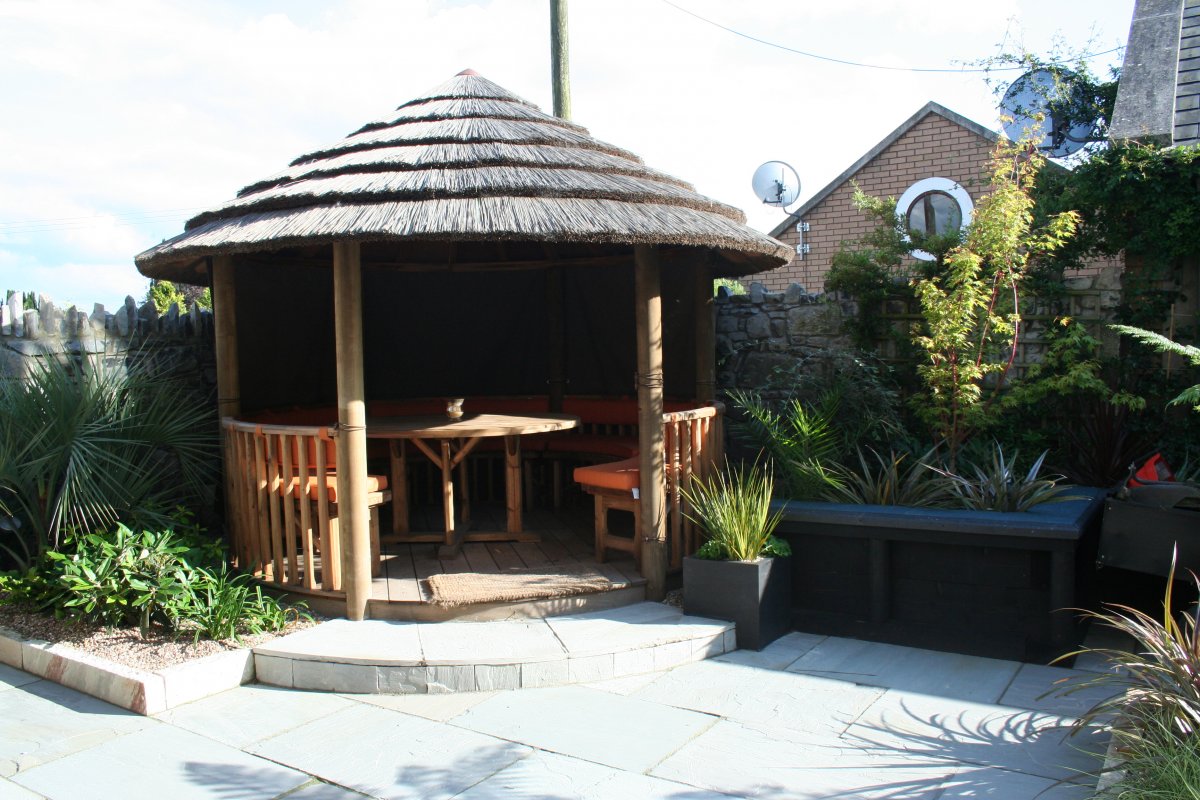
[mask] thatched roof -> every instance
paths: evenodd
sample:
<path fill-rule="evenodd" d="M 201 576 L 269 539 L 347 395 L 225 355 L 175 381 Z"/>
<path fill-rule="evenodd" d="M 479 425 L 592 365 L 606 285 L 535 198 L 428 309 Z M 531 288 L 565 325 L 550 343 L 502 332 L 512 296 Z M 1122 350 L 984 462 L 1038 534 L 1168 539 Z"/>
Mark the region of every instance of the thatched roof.
<path fill-rule="evenodd" d="M 560 255 L 564 246 L 581 259 L 617 254 L 640 242 L 667 248 L 710 248 L 717 256 L 717 271 L 743 274 L 779 266 L 789 259 L 788 247 L 746 226 L 742 211 L 697 194 L 691 185 L 646 167 L 636 155 L 592 138 L 584 127 L 551 116 L 487 79 L 467 70 L 421 97 L 404 104 L 385 119 L 365 125 L 341 141 L 296 158 L 287 169 L 244 188 L 234 200 L 189 220 L 182 234 L 136 256 L 137 266 L 146 276 L 196 281 L 210 255 L 284 252 L 296 256 L 341 239 L 372 243 L 371 255 L 388 264 L 454 258 L 456 243 L 498 243 L 495 252 L 475 256 L 476 263 L 501 265 L 513 260 L 513 242 L 553 244 Z M 421 247 L 388 247 L 400 241 Z"/>

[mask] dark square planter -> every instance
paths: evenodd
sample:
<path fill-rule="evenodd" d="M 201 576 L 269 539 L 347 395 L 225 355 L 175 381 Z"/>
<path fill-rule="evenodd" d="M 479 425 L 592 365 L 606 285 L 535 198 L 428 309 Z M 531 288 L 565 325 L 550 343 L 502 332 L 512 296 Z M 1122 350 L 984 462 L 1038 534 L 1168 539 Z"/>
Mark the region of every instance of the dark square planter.
<path fill-rule="evenodd" d="M 756 562 L 718 561 L 686 557 L 683 561 L 683 609 L 686 614 L 732 621 L 736 624 L 737 646 L 742 649 L 760 650 L 790 630 L 791 605 L 791 567 L 789 558 L 763 558 Z"/>

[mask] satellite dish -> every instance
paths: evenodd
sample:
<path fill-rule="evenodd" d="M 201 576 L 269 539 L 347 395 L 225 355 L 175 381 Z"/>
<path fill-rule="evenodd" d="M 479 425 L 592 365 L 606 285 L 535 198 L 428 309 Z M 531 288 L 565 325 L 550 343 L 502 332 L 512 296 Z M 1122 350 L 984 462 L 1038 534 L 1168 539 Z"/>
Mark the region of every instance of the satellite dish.
<path fill-rule="evenodd" d="M 1083 89 L 1077 77 L 1069 71 L 1053 71 L 1041 68 L 1023 74 L 1007 90 L 1000 104 L 1001 111 L 1006 119 L 1003 123 L 1004 133 L 1015 142 L 1027 137 L 1038 141 L 1038 149 L 1051 158 L 1064 158 L 1078 151 L 1092 139 L 1095 124 L 1093 120 L 1071 119 L 1071 112 L 1084 106 Z"/>
<path fill-rule="evenodd" d="M 757 168 L 752 178 L 752 186 L 757 197 L 765 204 L 785 208 L 797 201 L 800 191 L 800 180 L 795 170 L 785 162 L 777 161 L 768 161 Z"/>

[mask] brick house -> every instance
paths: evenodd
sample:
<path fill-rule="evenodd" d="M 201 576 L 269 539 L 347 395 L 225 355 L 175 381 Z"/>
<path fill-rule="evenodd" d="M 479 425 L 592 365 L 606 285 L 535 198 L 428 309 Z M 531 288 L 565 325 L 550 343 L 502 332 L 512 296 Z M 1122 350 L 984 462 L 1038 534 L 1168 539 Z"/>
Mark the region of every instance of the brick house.
<path fill-rule="evenodd" d="M 822 292 L 831 261 L 843 241 L 854 242 L 870 231 L 874 223 L 853 205 L 854 184 L 872 196 L 904 198 L 908 207 L 913 207 L 905 191 L 917 186 L 913 200 L 932 195 L 942 203 L 952 194 L 969 197 L 969 203 L 956 203 L 969 219 L 969 211 L 986 189 L 987 162 L 999 135 L 995 133 L 931 100 L 771 231 L 771 236 L 796 248 L 807 245 L 807 252 L 795 252 L 791 262 L 777 269 L 756 275 L 754 279 L 770 291 L 783 291 L 792 283 L 798 283 L 811 293 Z M 807 223 L 807 233 L 797 229 Z M 921 215 L 920 203 L 914 210 Z"/>

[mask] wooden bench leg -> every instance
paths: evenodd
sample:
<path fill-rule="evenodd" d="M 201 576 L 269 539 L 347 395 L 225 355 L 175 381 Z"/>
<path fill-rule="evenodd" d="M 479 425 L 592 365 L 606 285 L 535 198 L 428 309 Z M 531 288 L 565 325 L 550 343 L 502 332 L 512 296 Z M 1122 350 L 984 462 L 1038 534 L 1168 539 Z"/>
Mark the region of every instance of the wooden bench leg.
<path fill-rule="evenodd" d="M 372 577 L 380 577 L 382 573 L 382 559 L 380 533 L 380 525 L 379 510 L 378 506 L 370 507 L 369 520 L 369 524 L 371 559 L 371 573 Z"/>
<path fill-rule="evenodd" d="M 641 572 L 643 543 L 641 537 L 641 506 L 640 501 L 635 500 L 632 505 L 632 511 L 634 518 L 633 547 L 633 553 L 636 567 Z"/>
<path fill-rule="evenodd" d="M 595 558 L 598 563 L 603 563 L 606 559 L 606 552 L 608 532 L 608 508 L 605 496 L 598 494 L 595 497 Z"/>

